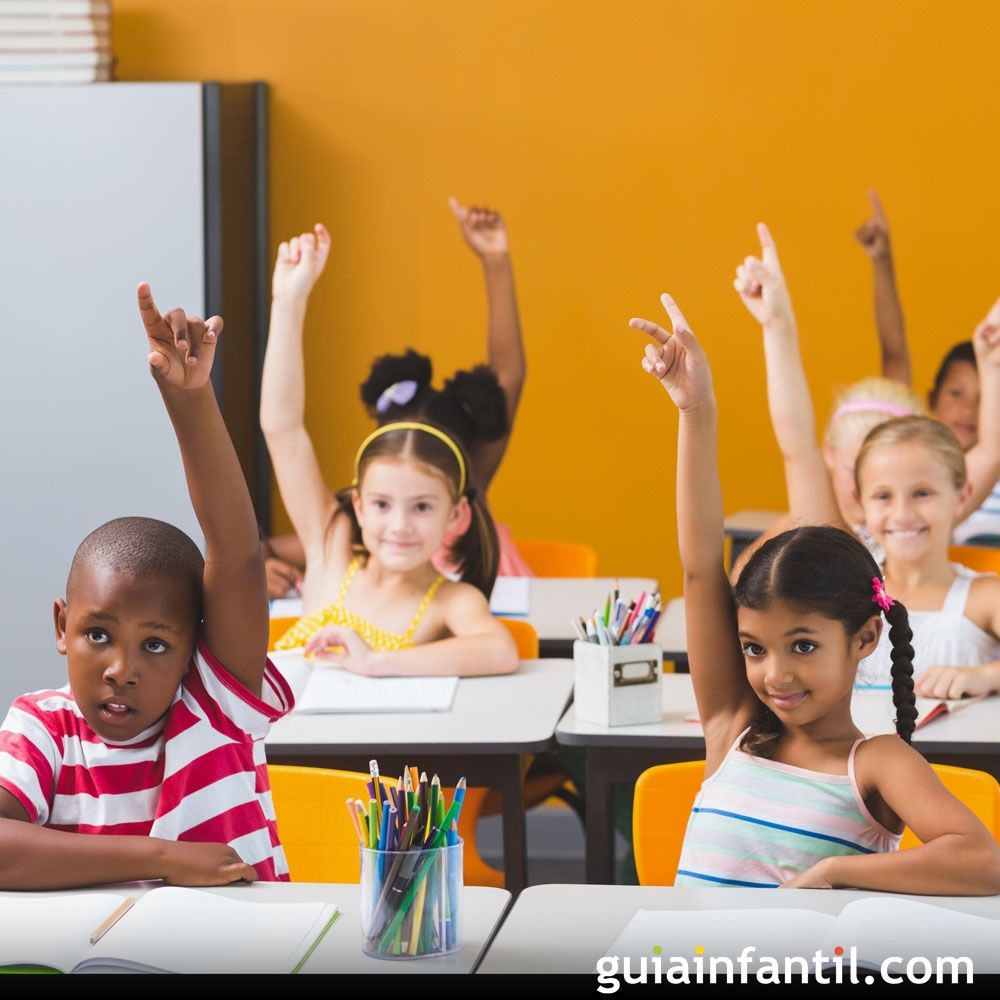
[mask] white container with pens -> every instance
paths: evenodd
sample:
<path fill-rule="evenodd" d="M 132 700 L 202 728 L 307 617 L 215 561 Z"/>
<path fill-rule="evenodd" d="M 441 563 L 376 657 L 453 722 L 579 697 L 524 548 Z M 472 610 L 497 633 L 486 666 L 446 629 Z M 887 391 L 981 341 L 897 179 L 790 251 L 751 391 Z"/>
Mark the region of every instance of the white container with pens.
<path fill-rule="evenodd" d="M 579 638 L 574 644 L 575 677 L 574 704 L 576 717 L 580 720 L 606 726 L 620 726 L 659 722 L 663 715 L 661 687 L 662 665 L 662 648 L 652 641 L 662 608 L 659 594 L 640 594 L 637 600 L 628 605 L 621 600 L 616 589 L 605 605 L 603 612 L 597 610 L 590 618 L 574 620 L 573 624 Z"/>

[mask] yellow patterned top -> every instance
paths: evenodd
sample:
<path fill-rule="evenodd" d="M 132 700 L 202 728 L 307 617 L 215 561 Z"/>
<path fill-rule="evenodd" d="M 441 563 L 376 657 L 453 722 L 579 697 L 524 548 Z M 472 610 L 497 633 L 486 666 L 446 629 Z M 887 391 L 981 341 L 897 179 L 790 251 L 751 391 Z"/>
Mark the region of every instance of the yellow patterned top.
<path fill-rule="evenodd" d="M 414 646 L 413 638 L 437 591 L 446 578 L 440 575 L 434 580 L 425 593 L 405 633 L 397 634 L 381 628 L 346 607 L 344 603 L 349 587 L 362 561 L 362 557 L 356 556 L 349 565 L 334 603 L 304 616 L 275 643 L 276 650 L 297 648 L 305 645 L 313 635 L 325 626 L 336 625 L 352 629 L 375 651 L 394 651 Z"/>

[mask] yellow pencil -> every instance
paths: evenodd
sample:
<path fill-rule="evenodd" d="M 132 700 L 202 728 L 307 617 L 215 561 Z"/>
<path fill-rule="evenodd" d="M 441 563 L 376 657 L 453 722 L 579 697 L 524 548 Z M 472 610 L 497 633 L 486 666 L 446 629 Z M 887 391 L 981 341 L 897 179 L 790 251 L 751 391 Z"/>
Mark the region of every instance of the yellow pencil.
<path fill-rule="evenodd" d="M 353 825 L 356 831 L 360 843 L 365 847 L 366 841 L 359 822 L 357 811 L 355 807 L 355 801 L 349 797 L 346 800 L 346 805 Z"/>
<path fill-rule="evenodd" d="M 422 883 L 419 889 L 414 903 L 415 911 L 408 951 L 409 955 L 413 956 L 417 954 L 424 909 L 427 886 L 429 880 L 425 878 Z"/>

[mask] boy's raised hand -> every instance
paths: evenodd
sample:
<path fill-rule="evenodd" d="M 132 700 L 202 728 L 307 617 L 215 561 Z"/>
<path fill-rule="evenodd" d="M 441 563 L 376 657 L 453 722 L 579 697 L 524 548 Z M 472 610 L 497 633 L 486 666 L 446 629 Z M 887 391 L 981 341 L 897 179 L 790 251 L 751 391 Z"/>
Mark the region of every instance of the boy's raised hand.
<path fill-rule="evenodd" d="M 860 225 L 855 232 L 855 237 L 868 255 L 874 261 L 883 260 L 891 256 L 891 248 L 888 221 L 876 190 L 871 189 L 868 193 L 873 212 L 873 216 Z"/>
<path fill-rule="evenodd" d="M 992 367 L 1000 367 L 1000 298 L 998 298 L 982 321 L 975 328 L 972 338 L 978 366 L 988 365 Z"/>
<path fill-rule="evenodd" d="M 503 220 L 500 214 L 488 208 L 479 206 L 463 207 L 456 198 L 450 197 L 448 203 L 462 230 L 463 235 L 469 247 L 481 257 L 505 255 L 509 252 L 508 234 Z"/>
<path fill-rule="evenodd" d="M 321 223 L 316 223 L 313 232 L 303 233 L 279 245 L 272 281 L 272 294 L 273 298 L 286 297 L 307 298 L 317 280 L 324 270 L 329 255 L 331 240 L 329 233 Z"/>
<path fill-rule="evenodd" d="M 656 344 L 647 344 L 641 367 L 660 381 L 680 411 L 694 410 L 712 398 L 711 374 L 706 356 L 681 311 L 671 296 L 665 293 L 660 298 L 672 324 L 673 334 L 669 334 L 657 324 L 644 319 L 634 318 L 629 321 L 629 326 L 650 336 Z"/>
<path fill-rule="evenodd" d="M 766 225 L 759 222 L 757 229 L 762 251 L 760 259 L 749 255 L 737 268 L 734 286 L 752 316 L 764 327 L 780 321 L 786 321 L 792 318 L 791 303 L 774 241 Z"/>
<path fill-rule="evenodd" d="M 161 315 L 153 299 L 149 284 L 144 282 L 138 286 L 138 305 L 148 339 L 150 372 L 161 386 L 173 389 L 195 390 L 203 387 L 209 382 L 217 342 L 223 327 L 223 319 L 217 315 L 206 320 L 187 315 L 180 307 L 169 311 L 165 316 Z"/>

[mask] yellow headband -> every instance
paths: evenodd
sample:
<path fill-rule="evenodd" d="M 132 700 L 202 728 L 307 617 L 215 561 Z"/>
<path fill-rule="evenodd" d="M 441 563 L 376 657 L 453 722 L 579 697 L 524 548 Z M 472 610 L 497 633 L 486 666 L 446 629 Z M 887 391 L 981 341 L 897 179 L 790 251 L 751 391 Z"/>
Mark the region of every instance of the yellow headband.
<path fill-rule="evenodd" d="M 418 422 L 401 421 L 387 424 L 378 428 L 365 438 L 357 451 L 354 466 L 354 478 L 351 486 L 357 487 L 360 462 L 364 452 L 373 440 L 386 433 L 396 430 L 418 430 L 423 431 L 437 438 L 450 448 L 454 455 L 460 469 L 459 492 L 460 497 L 465 492 L 466 478 L 466 471 L 465 462 L 460 449 L 453 439 L 441 430 L 433 426 Z"/>

